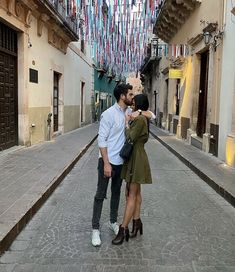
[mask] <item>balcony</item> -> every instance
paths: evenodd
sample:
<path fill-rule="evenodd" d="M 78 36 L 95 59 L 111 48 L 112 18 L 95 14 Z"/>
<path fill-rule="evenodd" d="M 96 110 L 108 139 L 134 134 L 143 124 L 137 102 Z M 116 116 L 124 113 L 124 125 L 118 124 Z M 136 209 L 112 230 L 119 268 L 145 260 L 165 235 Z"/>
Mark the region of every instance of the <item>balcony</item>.
<path fill-rule="evenodd" d="M 142 74 L 146 74 L 150 72 L 153 63 L 160 60 L 162 56 L 163 52 L 163 50 L 166 51 L 169 49 L 165 43 L 159 43 L 157 39 L 153 39 L 151 43 L 148 45 L 147 54 L 140 69 L 140 71 Z"/>
<path fill-rule="evenodd" d="M 164 0 L 166 1 L 161 1 L 158 12 L 153 32 L 161 39 L 165 42 L 169 43 L 169 42 L 174 36 L 180 28 L 190 16 L 191 14 L 197 7 L 201 2 L 201 0 Z"/>
<path fill-rule="evenodd" d="M 47 1 L 41 0 L 37 0 L 40 2 L 44 4 L 54 18 L 57 19 L 58 23 L 60 23 L 63 29 L 64 28 L 70 32 L 72 31 L 71 35 L 74 36 L 75 40 L 79 39 L 78 38 L 78 21 L 76 17 L 71 14 L 67 14 L 66 9 L 66 7 L 63 0 L 45 0 Z"/>

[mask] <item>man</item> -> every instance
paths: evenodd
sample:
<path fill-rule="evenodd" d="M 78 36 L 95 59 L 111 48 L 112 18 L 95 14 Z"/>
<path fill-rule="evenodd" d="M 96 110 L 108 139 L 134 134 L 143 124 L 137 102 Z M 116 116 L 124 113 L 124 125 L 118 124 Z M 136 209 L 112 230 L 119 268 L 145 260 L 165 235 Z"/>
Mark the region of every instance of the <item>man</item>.
<path fill-rule="evenodd" d="M 132 105 L 134 95 L 132 91 L 132 86 L 128 84 L 120 84 L 115 87 L 114 94 L 117 101 L 114 105 L 105 111 L 101 116 L 98 140 L 99 151 L 98 174 L 98 182 L 96 194 L 94 198 L 92 225 L 92 246 L 101 246 L 100 231 L 99 232 L 100 220 L 103 205 L 103 201 L 106 196 L 109 178 L 112 178 L 111 188 L 110 217 L 109 227 L 117 235 L 119 228 L 117 221 L 118 211 L 120 196 L 122 181 L 120 177 L 123 161 L 123 159 L 118 155 L 125 141 L 125 115 L 128 110 L 127 107 Z M 149 112 L 143 112 L 141 113 L 150 119 L 153 115 Z"/>

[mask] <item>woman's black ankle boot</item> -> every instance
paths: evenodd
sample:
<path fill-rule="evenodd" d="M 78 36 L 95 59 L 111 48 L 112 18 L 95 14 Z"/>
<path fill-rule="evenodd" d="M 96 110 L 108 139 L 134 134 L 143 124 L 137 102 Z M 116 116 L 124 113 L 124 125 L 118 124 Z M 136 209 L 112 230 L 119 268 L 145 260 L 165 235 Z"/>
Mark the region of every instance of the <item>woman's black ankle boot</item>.
<path fill-rule="evenodd" d="M 125 228 L 121 226 L 119 227 L 119 231 L 116 237 L 112 240 L 112 244 L 117 245 L 119 245 L 123 243 L 124 239 L 127 241 L 129 240 L 129 229 L 127 228 Z"/>
<path fill-rule="evenodd" d="M 136 221 L 138 220 L 134 219 L 133 218 L 132 225 L 132 229 L 131 234 L 133 234 L 135 230 Z"/>
<path fill-rule="evenodd" d="M 133 238 L 137 236 L 138 231 L 139 231 L 141 236 L 143 233 L 143 225 L 141 220 L 140 218 L 138 219 L 133 219 L 133 227 L 132 231 L 130 235 L 130 238 Z"/>

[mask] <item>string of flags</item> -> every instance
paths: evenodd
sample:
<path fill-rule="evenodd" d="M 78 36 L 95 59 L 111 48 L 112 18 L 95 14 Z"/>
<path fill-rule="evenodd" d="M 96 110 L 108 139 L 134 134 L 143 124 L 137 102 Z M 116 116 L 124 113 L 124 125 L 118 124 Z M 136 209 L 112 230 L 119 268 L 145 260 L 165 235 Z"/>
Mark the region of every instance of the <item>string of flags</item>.
<path fill-rule="evenodd" d="M 66 14 L 79 21 L 80 38 L 90 45 L 92 56 L 97 66 L 108 70 L 117 75 L 140 71 L 139 70 L 147 54 L 149 44 L 152 36 L 154 24 L 159 11 L 166 0 L 65 0 Z M 172 57 L 185 56 L 189 55 L 189 49 L 188 45 L 172 45 L 162 44 L 158 49 L 158 55 Z"/>
<path fill-rule="evenodd" d="M 92 51 L 92 55 L 97 65 L 103 67 L 110 69 L 116 74 L 124 74 L 135 71 L 138 71 L 147 52 L 147 47 L 151 36 L 153 32 L 153 26 L 155 22 L 157 5 L 163 0 L 78 0 L 66 0 L 66 13 L 79 19 L 83 37 L 86 42 L 91 45 Z"/>
<path fill-rule="evenodd" d="M 180 44 L 174 45 L 176 44 L 171 44 L 167 47 L 169 47 L 168 52 L 168 57 L 173 58 L 181 57 L 185 57 L 189 55 L 190 53 L 189 49 L 189 45 L 184 44 Z"/>

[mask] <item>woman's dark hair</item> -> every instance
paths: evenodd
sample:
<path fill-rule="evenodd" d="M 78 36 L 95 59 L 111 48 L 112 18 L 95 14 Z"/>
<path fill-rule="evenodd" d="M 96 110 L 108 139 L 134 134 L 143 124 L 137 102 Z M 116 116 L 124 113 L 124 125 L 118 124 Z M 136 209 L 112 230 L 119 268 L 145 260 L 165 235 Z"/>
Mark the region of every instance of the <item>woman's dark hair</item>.
<path fill-rule="evenodd" d="M 122 94 L 125 95 L 127 95 L 128 91 L 128 90 L 132 90 L 133 88 L 133 86 L 128 83 L 129 84 L 119 84 L 115 87 L 114 91 L 114 95 L 118 103 L 120 99 L 120 98 Z"/>
<path fill-rule="evenodd" d="M 135 96 L 134 97 L 135 107 L 135 111 L 141 109 L 139 110 L 147 111 L 149 107 L 149 103 L 147 95 L 143 94 L 139 94 Z M 148 132 L 149 134 L 149 120 L 150 119 L 146 118 L 147 120 Z"/>
<path fill-rule="evenodd" d="M 135 111 L 141 109 L 139 110 L 147 111 L 149 107 L 149 103 L 147 95 L 143 94 L 139 94 L 135 96 L 134 97 L 135 107 Z"/>

